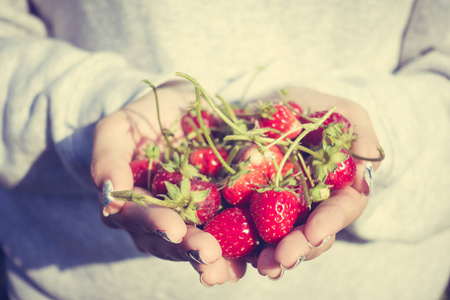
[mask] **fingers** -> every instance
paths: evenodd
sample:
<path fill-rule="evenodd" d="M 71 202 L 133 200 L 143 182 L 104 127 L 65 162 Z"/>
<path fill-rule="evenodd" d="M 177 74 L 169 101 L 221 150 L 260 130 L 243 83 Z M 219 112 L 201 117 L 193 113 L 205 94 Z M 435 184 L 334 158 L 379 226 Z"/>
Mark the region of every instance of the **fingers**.
<path fill-rule="evenodd" d="M 316 207 L 309 217 L 304 230 L 307 240 L 314 246 L 318 245 L 327 237 L 335 234 L 347 226 L 359 217 L 365 208 L 366 207 L 368 198 L 351 187 L 346 188 L 333 192 L 330 198 L 324 201 Z"/>
<path fill-rule="evenodd" d="M 204 265 L 200 264 L 192 263 L 193 267 L 196 269 L 200 276 L 200 282 L 206 287 L 210 287 L 216 285 L 221 285 L 225 283 L 235 283 L 244 276 L 246 271 L 247 265 L 245 261 L 237 260 L 229 260 L 222 257 L 212 264 L 208 265 Z"/>
<path fill-rule="evenodd" d="M 123 229 L 127 231 L 146 234 L 157 234 L 174 243 L 180 243 L 187 232 L 187 228 L 185 223 L 175 211 L 171 209 L 150 205 L 148 207 L 144 207 L 132 202 L 126 202 L 120 212 L 103 219 L 106 224 L 112 227 Z"/>
<path fill-rule="evenodd" d="M 281 279 L 285 271 L 295 269 L 302 261 L 314 259 L 319 256 L 324 252 L 330 249 L 335 239 L 335 234 L 329 237 L 317 247 L 310 247 L 304 233 L 304 226 L 300 226 L 292 230 L 279 244 L 270 246 L 262 250 L 258 258 L 258 272 L 262 275 L 274 280 Z"/>
<path fill-rule="evenodd" d="M 215 238 L 210 234 L 190 225 L 186 227 L 188 228 L 187 233 L 182 242 L 181 245 L 185 251 L 189 251 L 190 258 L 199 263 L 205 265 L 209 265 L 215 263 L 222 255 L 222 251 L 219 244 Z"/>
<path fill-rule="evenodd" d="M 323 202 L 311 213 L 306 224 L 295 228 L 276 245 L 273 245 L 262 250 L 258 258 L 257 267 L 260 274 L 268 276 L 269 278 L 276 279 L 283 275 L 284 269 L 290 269 L 298 265 L 300 261 L 314 259 L 330 248 L 335 240 L 335 234 L 350 224 L 360 216 L 367 204 L 367 197 L 351 187 L 334 192 L 330 198 Z"/>

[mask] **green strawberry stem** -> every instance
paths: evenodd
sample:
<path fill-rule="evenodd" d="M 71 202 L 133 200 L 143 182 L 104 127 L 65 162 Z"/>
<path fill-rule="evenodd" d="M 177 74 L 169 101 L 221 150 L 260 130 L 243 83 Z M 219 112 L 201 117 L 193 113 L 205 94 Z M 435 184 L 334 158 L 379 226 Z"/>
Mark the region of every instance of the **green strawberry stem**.
<path fill-rule="evenodd" d="M 307 170 L 306 164 L 304 159 L 302 155 L 299 152 L 297 156 L 297 157 L 301 164 L 301 167 L 304 169 L 302 170 Z M 308 179 L 311 185 L 311 187 L 314 187 L 315 185 L 310 173 L 311 172 L 306 172 L 307 176 Z"/>
<path fill-rule="evenodd" d="M 220 95 L 216 94 L 216 98 L 218 98 L 221 102 L 223 106 L 224 106 L 231 120 L 235 123 L 239 122 L 234 112 L 228 102 L 223 99 Z"/>
<path fill-rule="evenodd" d="M 353 152 L 348 149 L 347 149 L 352 156 L 353 157 L 357 159 L 364 160 L 364 161 L 379 162 L 385 159 L 385 153 L 382 147 L 381 146 L 377 146 L 377 149 L 379 153 L 379 157 L 375 158 L 371 158 L 363 157 Z"/>
<path fill-rule="evenodd" d="M 194 136 L 191 136 L 189 133 L 187 137 L 189 139 L 194 139 L 192 138 L 198 137 L 201 143 L 205 144 L 207 143 L 204 138 L 202 134 L 201 130 L 199 130 L 195 123 L 194 123 L 192 119 L 188 118 L 187 117 L 187 121 L 192 128 L 194 133 Z"/>
<path fill-rule="evenodd" d="M 202 107 L 202 103 L 200 95 L 200 90 L 197 85 L 195 88 L 196 94 L 197 110 L 196 108 L 197 117 L 200 127 L 204 135 L 204 136 L 217 158 L 221 163 L 223 168 L 225 168 L 229 173 L 233 174 L 237 173 L 236 172 L 223 158 L 218 151 L 215 145 L 210 136 L 209 131 L 205 126 L 201 115 Z"/>
<path fill-rule="evenodd" d="M 151 190 L 151 179 L 153 163 L 156 158 L 159 158 L 160 154 L 160 150 L 157 146 L 152 144 L 153 145 L 147 145 L 145 149 L 145 155 L 149 160 L 149 162 L 147 170 L 147 188 L 150 192 Z"/>
<path fill-rule="evenodd" d="M 302 132 L 294 141 L 289 147 L 284 156 L 278 168 L 275 180 L 275 186 L 278 187 L 282 176 L 281 175 L 282 170 L 286 162 L 293 151 L 298 145 L 301 140 L 310 132 L 317 129 L 331 114 L 331 113 L 337 109 L 337 107 L 335 106 L 329 110 L 321 119 L 319 119 L 317 123 L 314 123 L 315 126 L 311 126 L 302 131 Z"/>
<path fill-rule="evenodd" d="M 245 134 L 242 130 L 215 105 L 212 100 L 200 84 L 192 77 L 184 73 L 178 72 L 177 71 L 176 75 L 184 78 L 192 82 L 197 89 L 204 95 L 206 100 L 215 113 L 229 126 L 236 132 L 241 134 Z"/>
<path fill-rule="evenodd" d="M 252 140 L 261 144 L 271 143 L 279 145 L 288 146 L 292 145 L 292 142 L 284 140 L 275 139 L 266 137 L 256 137 Z M 236 135 L 229 135 L 224 138 L 225 141 L 235 140 L 248 141 L 252 141 L 248 136 Z M 309 154 L 315 157 L 318 155 L 312 150 L 306 147 L 300 145 L 296 145 L 295 148 L 299 150 Z"/>
<path fill-rule="evenodd" d="M 170 208 L 177 208 L 186 206 L 187 203 L 183 203 L 182 201 L 176 201 L 165 199 L 167 200 L 162 200 L 148 195 L 140 194 L 130 190 L 125 190 L 121 191 L 115 191 L 111 192 L 111 196 L 116 200 L 121 201 L 127 201 L 127 202 L 131 201 L 136 203 L 142 206 L 146 206 L 148 204 L 152 204 L 163 207 Z"/>
<path fill-rule="evenodd" d="M 235 145 L 231 150 L 228 156 L 226 163 L 229 165 L 231 165 L 232 164 L 235 157 L 239 151 L 240 150 L 240 146 L 239 145 Z"/>
<path fill-rule="evenodd" d="M 143 80 L 143 82 L 150 86 L 154 92 L 157 111 L 157 117 L 159 126 L 162 134 L 169 148 L 173 151 L 174 149 L 168 136 L 166 130 L 163 128 L 161 120 L 159 102 L 158 95 L 156 87 L 149 81 L 147 80 Z"/>

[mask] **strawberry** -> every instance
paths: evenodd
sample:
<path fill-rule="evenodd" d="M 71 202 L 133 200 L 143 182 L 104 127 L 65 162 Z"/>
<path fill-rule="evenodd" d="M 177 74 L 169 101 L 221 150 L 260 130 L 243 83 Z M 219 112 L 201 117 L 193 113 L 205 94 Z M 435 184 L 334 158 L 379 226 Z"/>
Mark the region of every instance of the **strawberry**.
<path fill-rule="evenodd" d="M 149 160 L 147 159 L 143 159 L 139 160 L 135 160 L 130 162 L 131 172 L 132 170 L 134 186 L 148 189 L 148 179 L 149 169 L 148 171 L 149 164 Z M 158 164 L 154 162 L 150 171 L 151 176 L 150 181 L 151 182 L 152 182 L 158 167 Z"/>
<path fill-rule="evenodd" d="M 262 153 L 258 146 L 256 144 L 252 144 L 243 150 L 240 156 L 240 161 L 249 161 L 248 169 L 258 169 L 262 170 L 264 174 L 266 174 L 269 179 L 277 171 L 276 166 L 279 165 L 284 155 L 279 147 L 275 145 L 270 147 L 266 153 Z"/>
<path fill-rule="evenodd" d="M 193 150 L 190 154 L 189 159 L 190 164 L 198 168 L 200 173 L 210 177 L 217 177 L 222 166 L 221 162 L 219 160 L 213 151 L 210 147 L 200 147 L 202 148 L 197 148 Z M 227 151 L 223 148 L 218 147 L 217 149 L 222 158 L 226 161 L 228 157 Z"/>
<path fill-rule="evenodd" d="M 305 196 L 305 192 L 302 184 L 300 184 L 294 188 L 293 189 L 297 197 L 298 203 L 297 213 L 297 217 L 295 223 L 295 225 L 300 225 L 306 223 L 306 221 L 309 215 L 310 211 L 310 207 L 309 207 Z"/>
<path fill-rule="evenodd" d="M 286 133 L 291 132 L 286 136 L 291 139 L 295 139 L 299 135 L 302 130 L 302 126 L 300 122 L 296 117 L 296 116 L 287 106 L 281 105 L 273 105 L 269 103 L 265 105 L 261 108 L 261 113 L 258 118 L 259 126 L 262 128 L 269 128 L 277 130 L 275 131 L 267 131 L 266 133 L 268 137 L 273 138 L 277 138 Z"/>
<path fill-rule="evenodd" d="M 269 187 L 269 188 L 257 191 L 254 194 L 250 201 L 250 213 L 260 236 L 267 244 L 274 244 L 278 242 L 291 231 L 297 218 L 298 212 L 298 198 L 296 194 L 287 189 Z"/>
<path fill-rule="evenodd" d="M 216 214 L 219 209 L 221 200 L 221 195 L 219 190 L 217 186 L 213 183 L 194 178 L 190 179 L 190 189 L 191 193 L 197 191 L 202 191 L 209 190 L 208 195 L 202 200 L 193 204 L 195 208 L 198 204 L 198 208 L 196 208 L 196 212 L 199 222 L 194 224 L 203 224 L 210 219 Z"/>
<path fill-rule="evenodd" d="M 120 201 L 132 201 L 140 205 L 145 206 L 149 204 L 170 208 L 178 212 L 180 216 L 187 224 L 198 225 L 202 225 L 216 214 L 220 206 L 221 197 L 217 186 L 212 183 L 200 180 L 195 178 L 189 179 L 185 176 L 177 186 L 169 182 L 165 182 L 167 191 L 167 195 L 162 195 L 163 200 L 152 196 L 140 194 L 130 190 L 111 192 L 111 196 Z"/>
<path fill-rule="evenodd" d="M 187 152 L 180 155 L 176 152 L 172 154 L 172 159 L 165 163 L 161 163 L 159 168 L 153 178 L 151 186 L 152 187 L 151 192 L 156 196 L 168 194 L 165 183 L 166 182 L 177 185 L 184 177 L 191 178 L 200 178 L 205 179 L 205 176 L 199 173 L 198 169 L 192 165 L 188 163 L 189 159 L 189 153 Z"/>
<path fill-rule="evenodd" d="M 324 128 L 328 127 L 332 125 L 338 125 L 341 132 L 344 133 L 348 132 L 351 126 L 350 122 L 342 115 L 338 113 L 334 112 L 321 124 L 323 125 L 316 130 L 309 133 L 302 139 L 302 143 L 306 146 L 310 148 L 314 147 L 319 146 L 323 139 L 323 134 Z M 322 118 L 328 111 L 319 111 L 314 113 L 313 113 L 308 116 L 310 118 Z M 302 118 L 302 123 L 311 123 L 311 121 Z"/>
<path fill-rule="evenodd" d="M 172 184 L 177 184 L 182 181 L 183 176 L 181 172 L 179 171 L 172 171 L 172 172 L 167 170 L 163 167 L 160 167 L 156 172 L 152 182 L 152 189 L 151 189 L 153 194 L 158 196 L 161 195 L 166 195 L 168 191 L 167 190 L 165 182 L 168 182 Z"/>
<path fill-rule="evenodd" d="M 246 169 L 229 178 L 227 183 L 222 190 L 222 194 L 224 198 L 229 204 L 236 205 L 247 205 L 249 202 L 255 190 L 258 189 L 267 184 L 267 180 L 265 176 L 261 169 L 250 170 Z"/>
<path fill-rule="evenodd" d="M 206 223 L 203 230 L 214 236 L 218 242 L 222 250 L 222 256 L 226 258 L 237 259 L 242 259 L 250 256 L 254 254 L 259 243 L 258 240 L 258 234 L 248 209 L 243 207 L 231 207 L 219 213 Z"/>
<path fill-rule="evenodd" d="M 295 116 L 298 120 L 300 120 L 302 119 L 301 114 L 302 116 L 303 111 L 301 107 L 301 106 L 296 103 L 292 101 L 289 101 L 288 104 L 293 112 Z"/>
<path fill-rule="evenodd" d="M 185 114 L 183 116 L 181 120 L 181 127 L 183 132 L 186 137 L 192 132 L 197 131 L 201 131 L 197 116 L 195 112 L 191 110 Z M 218 128 L 221 124 L 221 120 L 214 115 L 206 111 L 202 110 L 201 115 L 202 120 L 206 128 Z"/>
<path fill-rule="evenodd" d="M 135 186 L 147 189 L 150 189 L 152 181 L 159 166 L 158 162 L 160 153 L 159 149 L 156 145 L 148 144 L 143 151 L 145 158 L 136 159 L 130 162 L 130 166 L 133 176 L 134 187 Z M 150 162 L 152 167 L 149 169 Z M 150 175 L 150 178 L 147 177 Z"/>
<path fill-rule="evenodd" d="M 261 169 L 268 179 L 273 179 L 277 172 L 277 166 L 279 166 L 284 156 L 284 154 L 278 146 L 274 145 L 270 147 L 266 153 L 262 153 L 256 144 L 252 144 L 252 145 L 248 147 L 242 152 L 240 160 L 249 162 L 248 169 Z M 293 173 L 297 172 L 297 171 L 294 165 L 291 161 L 286 161 L 281 172 L 281 175 L 284 176 L 289 170 L 293 169 Z"/>
<path fill-rule="evenodd" d="M 318 180 L 329 186 L 331 190 L 336 190 L 344 188 L 351 185 L 354 181 L 356 176 L 356 164 L 351 154 L 346 149 L 338 147 L 326 147 L 317 152 L 317 157 L 312 160 L 311 165 L 313 169 L 313 176 Z"/>

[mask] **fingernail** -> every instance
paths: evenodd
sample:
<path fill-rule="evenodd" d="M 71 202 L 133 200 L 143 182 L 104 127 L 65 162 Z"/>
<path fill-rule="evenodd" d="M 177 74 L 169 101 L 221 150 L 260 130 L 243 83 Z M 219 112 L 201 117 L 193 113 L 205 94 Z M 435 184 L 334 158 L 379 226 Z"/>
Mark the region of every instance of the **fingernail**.
<path fill-rule="evenodd" d="M 191 250 L 187 251 L 188 256 L 196 262 L 205 265 L 207 265 L 201 258 L 198 250 Z"/>
<path fill-rule="evenodd" d="M 166 232 L 158 230 L 156 230 L 156 233 L 159 235 L 165 240 L 169 242 L 172 242 L 168 237 L 166 233 Z"/>
<path fill-rule="evenodd" d="M 311 249 L 317 249 L 321 247 L 330 239 L 331 235 L 325 238 L 317 245 L 312 245 L 308 240 L 308 244 Z"/>
<path fill-rule="evenodd" d="M 366 167 L 364 174 L 364 179 L 367 184 L 368 188 L 368 192 L 364 194 L 369 195 L 373 185 L 373 177 L 374 173 L 373 170 L 373 166 L 372 162 L 367 162 Z"/>
<path fill-rule="evenodd" d="M 280 273 L 277 277 L 273 278 L 268 276 L 268 278 L 272 281 L 277 281 L 281 279 L 283 277 L 284 273 L 284 269 L 282 268 L 281 267 L 281 271 Z"/>
<path fill-rule="evenodd" d="M 283 267 L 282 265 L 282 269 L 283 268 L 286 270 L 291 270 L 295 269 L 298 265 L 305 260 L 306 256 L 300 256 L 296 263 L 292 266 L 287 268 L 288 267 Z"/>
<path fill-rule="evenodd" d="M 203 286 L 207 288 L 211 288 L 213 286 L 211 285 L 207 285 L 203 280 L 203 273 L 199 273 L 200 275 L 200 279 L 199 277 L 200 282 Z"/>
<path fill-rule="evenodd" d="M 111 181 L 112 180 L 106 180 L 103 185 L 102 194 L 102 205 L 103 215 L 106 217 L 108 217 L 110 213 L 106 209 L 108 205 L 112 202 L 112 199 L 111 192 L 114 191 L 113 185 Z"/>

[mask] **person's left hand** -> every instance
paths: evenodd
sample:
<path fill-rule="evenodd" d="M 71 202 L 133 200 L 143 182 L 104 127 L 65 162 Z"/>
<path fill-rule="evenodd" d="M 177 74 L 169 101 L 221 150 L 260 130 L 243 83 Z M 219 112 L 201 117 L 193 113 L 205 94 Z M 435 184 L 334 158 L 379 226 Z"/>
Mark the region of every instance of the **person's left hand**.
<path fill-rule="evenodd" d="M 311 214 L 305 224 L 295 228 L 276 245 L 269 246 L 261 251 L 257 261 L 257 269 L 261 275 L 274 279 L 282 278 L 284 270 L 292 269 L 304 260 L 310 260 L 316 258 L 331 247 L 335 239 L 335 235 L 354 221 L 361 215 L 367 204 L 370 189 L 364 175 L 368 172 L 374 172 L 379 166 L 379 162 L 368 163 L 362 160 L 356 159 L 357 169 L 356 179 L 350 187 L 332 192 L 330 198 L 319 204 Z M 288 90 L 288 97 L 299 104 L 305 111 L 308 107 L 313 111 L 327 110 L 336 105 L 338 107 L 336 111 L 340 113 L 349 120 L 351 124 L 355 126 L 355 132 L 357 136 L 357 140 L 353 142 L 351 150 L 361 156 L 376 158 L 381 154 L 377 151 L 378 141 L 368 114 L 363 108 L 354 102 L 344 99 L 320 93 L 313 90 L 298 87 Z"/>

